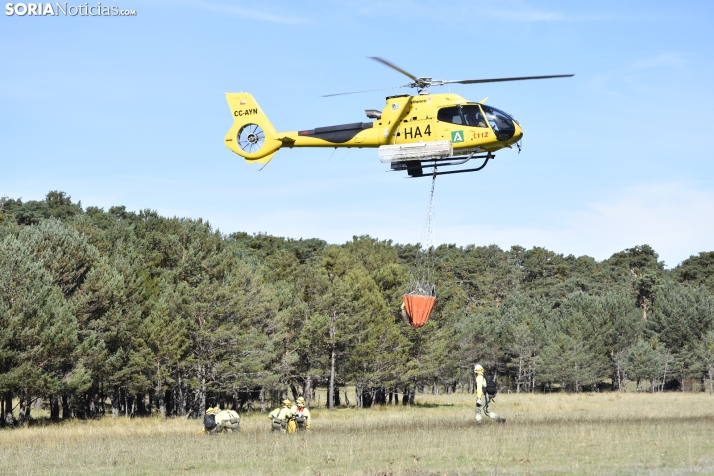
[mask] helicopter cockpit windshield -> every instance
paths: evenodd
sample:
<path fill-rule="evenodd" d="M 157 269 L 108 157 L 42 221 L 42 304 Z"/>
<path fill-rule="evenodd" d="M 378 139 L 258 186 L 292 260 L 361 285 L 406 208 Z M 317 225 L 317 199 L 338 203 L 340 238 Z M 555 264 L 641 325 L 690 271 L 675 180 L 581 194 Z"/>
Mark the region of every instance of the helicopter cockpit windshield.
<path fill-rule="evenodd" d="M 503 141 L 509 140 L 515 133 L 515 127 L 514 123 L 515 121 L 511 116 L 504 112 L 492 107 L 484 105 L 481 106 L 488 121 L 495 133 L 498 140 Z"/>

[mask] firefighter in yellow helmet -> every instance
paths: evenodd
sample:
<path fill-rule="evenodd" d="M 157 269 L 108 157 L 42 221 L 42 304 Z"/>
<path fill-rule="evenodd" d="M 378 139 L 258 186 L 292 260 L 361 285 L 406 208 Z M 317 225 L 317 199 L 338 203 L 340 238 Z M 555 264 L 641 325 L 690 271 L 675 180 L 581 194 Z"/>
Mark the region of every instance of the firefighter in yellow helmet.
<path fill-rule="evenodd" d="M 269 415 L 271 422 L 273 431 L 280 431 L 284 433 L 287 432 L 289 422 L 291 421 L 293 414 L 291 408 L 291 404 L 290 400 L 286 399 L 282 402 L 282 407 L 274 409 Z"/>
<path fill-rule="evenodd" d="M 297 431 L 303 431 L 310 430 L 311 419 L 311 415 L 309 410 L 306 406 L 306 402 L 304 397 L 297 397 L 296 404 L 292 406 L 293 418 L 293 422 L 295 422 Z"/>
<path fill-rule="evenodd" d="M 216 404 L 215 408 L 210 406 L 206 409 L 204 417 L 204 432 L 211 432 L 216 428 L 217 424 L 216 420 L 216 416 L 220 411 L 220 406 Z"/>
<path fill-rule="evenodd" d="M 484 368 L 479 364 L 475 364 L 474 371 L 476 374 L 476 394 L 477 398 L 475 411 L 477 424 L 480 424 L 482 420 L 481 409 L 483 408 L 485 415 L 495 421 L 501 423 L 505 423 L 505 418 L 500 417 L 494 412 L 490 411 L 490 404 L 495 394 L 495 389 L 493 389 L 493 395 L 490 395 L 488 391 L 486 391 L 487 387 L 487 382 L 484 376 Z"/>

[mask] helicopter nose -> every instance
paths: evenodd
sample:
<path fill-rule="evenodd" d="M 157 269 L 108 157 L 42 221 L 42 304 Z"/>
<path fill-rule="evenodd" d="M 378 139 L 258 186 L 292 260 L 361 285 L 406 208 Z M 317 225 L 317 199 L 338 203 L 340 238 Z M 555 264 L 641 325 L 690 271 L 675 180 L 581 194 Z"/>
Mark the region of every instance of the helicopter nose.
<path fill-rule="evenodd" d="M 514 120 L 515 132 L 511 141 L 509 142 L 514 143 L 520 141 L 523 135 L 523 131 L 519 123 Z"/>

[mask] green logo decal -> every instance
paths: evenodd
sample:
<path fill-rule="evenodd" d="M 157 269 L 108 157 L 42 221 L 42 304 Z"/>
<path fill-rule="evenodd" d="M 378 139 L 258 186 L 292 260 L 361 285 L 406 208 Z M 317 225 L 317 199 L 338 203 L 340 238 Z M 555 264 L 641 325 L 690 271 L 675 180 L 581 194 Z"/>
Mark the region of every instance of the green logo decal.
<path fill-rule="evenodd" d="M 464 142 L 464 137 L 463 130 L 458 130 L 460 131 L 452 131 L 451 134 L 451 139 L 452 143 L 457 143 Z"/>

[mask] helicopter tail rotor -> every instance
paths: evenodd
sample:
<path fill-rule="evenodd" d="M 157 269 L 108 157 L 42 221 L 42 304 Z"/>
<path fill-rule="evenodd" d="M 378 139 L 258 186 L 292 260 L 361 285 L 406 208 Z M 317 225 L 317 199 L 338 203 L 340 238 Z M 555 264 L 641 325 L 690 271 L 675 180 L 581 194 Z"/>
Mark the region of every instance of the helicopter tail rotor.
<path fill-rule="evenodd" d="M 225 137 L 225 143 L 227 147 L 237 154 L 243 157 L 249 162 L 255 162 L 266 164 L 283 144 L 273 126 L 250 93 L 226 93 L 226 98 L 235 121 Z"/>

